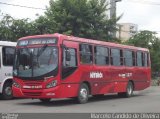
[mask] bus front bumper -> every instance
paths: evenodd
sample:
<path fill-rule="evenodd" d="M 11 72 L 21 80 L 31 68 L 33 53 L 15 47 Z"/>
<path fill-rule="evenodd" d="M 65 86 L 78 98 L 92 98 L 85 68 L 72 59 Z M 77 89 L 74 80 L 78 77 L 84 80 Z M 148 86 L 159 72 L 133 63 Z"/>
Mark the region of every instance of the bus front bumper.
<path fill-rule="evenodd" d="M 54 88 L 46 89 L 35 89 L 37 90 L 29 89 L 23 89 L 12 86 L 14 87 L 12 87 L 13 91 L 13 95 L 14 97 L 25 98 L 59 98 L 60 96 L 60 95 L 58 91 L 60 87 L 58 86 Z"/>
<path fill-rule="evenodd" d="M 12 86 L 13 91 L 13 95 L 14 97 L 23 98 L 34 98 L 32 99 L 36 98 L 34 99 L 38 98 L 36 99 L 41 98 L 60 98 L 75 97 L 77 96 L 78 88 L 79 85 L 77 84 L 70 84 L 69 88 L 67 84 L 62 84 L 64 85 L 59 85 L 55 87 L 47 89 L 26 89 L 18 88 L 14 86 Z"/>

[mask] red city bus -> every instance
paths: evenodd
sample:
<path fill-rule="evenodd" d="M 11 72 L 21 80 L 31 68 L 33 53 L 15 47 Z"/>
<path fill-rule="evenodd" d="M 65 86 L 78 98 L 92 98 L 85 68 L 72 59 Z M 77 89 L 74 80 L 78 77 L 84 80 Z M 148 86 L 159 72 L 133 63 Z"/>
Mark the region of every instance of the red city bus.
<path fill-rule="evenodd" d="M 89 95 L 96 96 L 101 96 L 108 93 L 118 93 L 119 96 L 128 97 L 133 96 L 133 91 L 137 91 L 145 89 L 150 86 L 151 78 L 151 73 L 149 51 L 148 49 L 106 42 L 81 38 L 59 34 L 55 33 L 56 34 L 44 35 L 39 35 L 24 37 L 18 40 L 15 56 L 15 61 L 13 71 L 14 80 L 13 87 L 13 94 L 15 97 L 30 98 L 40 99 L 41 101 L 46 102 L 53 98 L 69 98 L 76 97 L 79 103 L 87 103 Z"/>

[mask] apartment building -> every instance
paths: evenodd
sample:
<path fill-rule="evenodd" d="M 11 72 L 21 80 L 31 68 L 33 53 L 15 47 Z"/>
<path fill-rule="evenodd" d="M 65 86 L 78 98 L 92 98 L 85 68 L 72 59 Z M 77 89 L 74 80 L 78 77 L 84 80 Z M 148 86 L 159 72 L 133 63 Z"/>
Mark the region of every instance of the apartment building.
<path fill-rule="evenodd" d="M 118 30 L 116 34 L 116 37 L 122 40 L 127 40 L 133 36 L 138 32 L 138 25 L 137 24 L 129 23 L 119 23 L 118 25 L 117 23 Z"/>

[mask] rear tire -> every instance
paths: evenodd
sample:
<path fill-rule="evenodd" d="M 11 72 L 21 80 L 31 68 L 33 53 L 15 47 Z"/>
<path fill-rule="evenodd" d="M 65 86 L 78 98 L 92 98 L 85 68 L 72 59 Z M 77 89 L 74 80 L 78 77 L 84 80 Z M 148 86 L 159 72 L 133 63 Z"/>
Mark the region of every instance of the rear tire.
<path fill-rule="evenodd" d="M 45 103 L 49 103 L 51 101 L 50 97 L 49 99 L 38 99 L 42 102 Z"/>
<path fill-rule="evenodd" d="M 134 88 L 133 83 L 130 81 L 129 80 L 127 87 L 126 92 L 124 92 L 118 93 L 118 96 L 123 97 L 129 98 L 129 97 L 133 96 L 133 92 Z"/>
<path fill-rule="evenodd" d="M 82 84 L 81 84 L 78 94 L 78 95 L 77 99 L 78 103 L 82 104 L 87 103 L 89 95 L 89 90 L 88 86 L 84 83 Z"/>
<path fill-rule="evenodd" d="M 7 100 L 9 100 L 13 98 L 12 84 L 11 82 L 6 82 L 3 87 L 2 96 L 1 94 L 2 98 L 2 99 Z"/>

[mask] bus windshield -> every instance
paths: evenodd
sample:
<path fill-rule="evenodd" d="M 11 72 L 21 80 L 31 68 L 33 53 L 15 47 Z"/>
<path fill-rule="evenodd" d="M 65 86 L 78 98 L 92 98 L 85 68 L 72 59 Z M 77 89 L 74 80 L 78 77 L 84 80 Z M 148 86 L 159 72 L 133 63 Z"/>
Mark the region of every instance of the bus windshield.
<path fill-rule="evenodd" d="M 58 69 L 58 50 L 56 46 L 52 46 L 44 45 L 41 47 L 31 48 L 25 47 L 21 48 L 17 48 L 17 49 L 15 57 L 15 61 L 13 71 L 13 75 L 19 77 L 29 79 L 43 79 L 45 77 L 53 76 L 57 75 Z"/>

